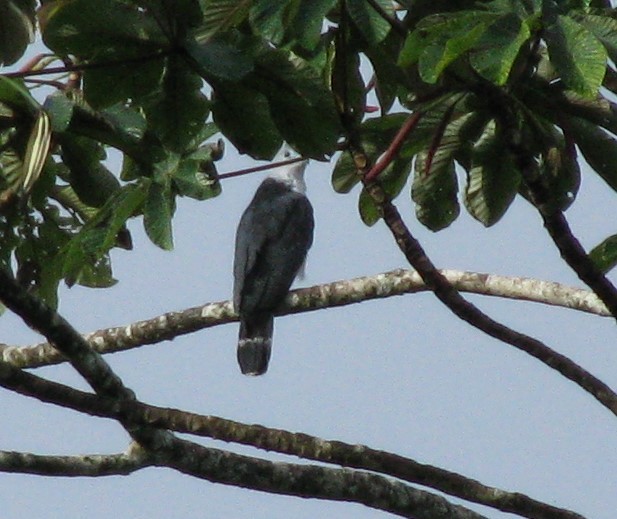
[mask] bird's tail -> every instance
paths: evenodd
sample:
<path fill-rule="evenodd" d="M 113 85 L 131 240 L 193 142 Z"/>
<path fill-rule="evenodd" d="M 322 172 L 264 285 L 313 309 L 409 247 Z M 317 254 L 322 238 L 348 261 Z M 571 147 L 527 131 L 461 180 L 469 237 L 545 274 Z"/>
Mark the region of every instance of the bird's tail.
<path fill-rule="evenodd" d="M 263 315 L 246 317 L 241 320 L 237 352 L 237 358 L 242 373 L 246 375 L 251 375 L 255 376 L 264 374 L 267 370 L 271 354 L 273 330 L 273 314 Z"/>

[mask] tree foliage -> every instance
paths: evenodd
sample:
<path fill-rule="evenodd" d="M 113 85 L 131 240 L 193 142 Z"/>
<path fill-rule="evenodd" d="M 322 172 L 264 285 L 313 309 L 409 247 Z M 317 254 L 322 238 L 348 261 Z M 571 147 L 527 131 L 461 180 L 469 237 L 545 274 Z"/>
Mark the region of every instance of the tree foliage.
<path fill-rule="evenodd" d="M 36 3 L 11 1 L 4 3 L 6 31 L 0 61 L 11 65 L 25 52 L 36 22 L 52 54 L 39 56 L 15 73 L 0 76 L 3 264 L 12 267 L 20 280 L 53 304 L 59 281 L 105 287 L 114 282 L 108 255 L 110 247 L 131 245 L 120 219 L 142 216 L 149 238 L 161 248 L 172 248 L 172 220 L 178 195 L 203 200 L 221 193 L 214 161 L 220 158 L 216 139 L 224 136 L 240 151 L 259 159 L 271 159 L 285 140 L 304 156 L 323 160 L 330 157 L 354 135 L 372 160 L 386 151 L 407 110 L 420 115 L 420 121 L 380 179 L 390 199 L 399 196 L 413 170 L 412 197 L 419 220 L 433 231 L 449 226 L 459 213 L 457 192 L 463 192 L 466 210 L 485 225 L 496 224 L 517 194 L 525 195 L 526 186 L 520 177 L 521 161 L 527 161 L 557 207 L 564 210 L 575 198 L 579 182 L 577 148 L 613 190 L 617 184 L 611 156 L 617 153 L 612 133 L 617 126 L 612 103 L 599 88 L 613 89 L 611 60 L 617 58 L 617 19 L 601 2 L 505 1 L 427 3 L 376 1 L 184 1 L 64 0 Z M 334 188 L 346 192 L 359 181 L 349 149 L 340 154 L 333 176 Z M 380 215 L 364 191 L 359 204 L 362 220 L 371 225 Z M 122 172 L 109 171 L 104 162 L 110 147 L 120 151 L 125 159 Z M 33 78 L 57 78 L 41 80 L 52 88 L 47 96 L 32 96 Z M 366 108 L 374 98 L 379 104 L 378 114 Z"/>
<path fill-rule="evenodd" d="M 617 189 L 617 110 L 612 96 L 617 92 L 617 15 L 609 2 L 598 0 L 431 0 L 54 0 L 6 0 L 0 3 L 0 64 L 13 65 L 26 53 L 36 29 L 50 52 L 33 57 L 18 70 L 0 74 L 0 264 L 21 287 L 55 307 L 60 282 L 103 288 L 115 283 L 109 253 L 113 247 L 132 248 L 126 221 L 141 217 L 149 240 L 165 250 L 173 247 L 173 217 L 179 196 L 205 201 L 222 193 L 217 164 L 223 157 L 222 138 L 255 159 L 271 160 L 284 141 L 304 157 L 320 160 L 336 159 L 331 181 L 336 192 L 347 193 L 362 183 L 358 201 L 360 217 L 369 226 L 383 218 L 390 225 L 397 219 L 389 204 L 398 197 L 403 207 L 414 207 L 418 221 L 435 232 L 448 226 L 461 214 L 460 201 L 471 216 L 486 226 L 497 224 L 518 195 L 536 205 L 562 254 L 614 314 L 615 290 L 601 275 L 617 264 L 617 235 L 606 238 L 588 257 L 564 229 L 563 213 L 575 199 L 581 179 L 581 156 L 612 191 Z M 122 170 L 112 172 L 106 159 L 111 151 L 122 154 Z M 449 291 L 427 282 L 445 302 Z M 404 249 L 405 235 L 396 238 Z"/>

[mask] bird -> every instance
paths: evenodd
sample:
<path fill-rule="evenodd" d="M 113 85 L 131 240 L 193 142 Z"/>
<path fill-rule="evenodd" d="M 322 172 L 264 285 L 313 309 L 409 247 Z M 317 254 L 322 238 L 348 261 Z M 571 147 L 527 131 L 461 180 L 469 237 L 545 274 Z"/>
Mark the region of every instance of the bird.
<path fill-rule="evenodd" d="M 274 315 L 284 300 L 295 278 L 304 273 L 304 266 L 307 254 L 313 242 L 314 224 L 313 208 L 307 197 L 304 174 L 308 161 L 304 160 L 278 168 L 260 184 L 252 200 L 242 215 L 237 228 L 235 240 L 233 304 L 240 321 L 237 356 L 241 372 L 246 375 L 262 375 L 267 371 L 271 353 L 274 324 Z"/>

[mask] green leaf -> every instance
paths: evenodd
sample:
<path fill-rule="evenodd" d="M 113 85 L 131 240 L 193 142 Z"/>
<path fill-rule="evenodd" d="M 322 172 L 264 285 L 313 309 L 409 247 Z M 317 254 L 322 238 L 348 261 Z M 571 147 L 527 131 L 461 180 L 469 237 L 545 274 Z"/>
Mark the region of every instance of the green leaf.
<path fill-rule="evenodd" d="M 366 89 L 360 69 L 360 57 L 358 53 L 351 51 L 347 52 L 335 52 L 332 70 L 330 75 L 332 92 L 335 97 L 339 99 L 345 99 L 346 103 L 345 110 L 348 116 L 353 118 L 353 122 L 360 122 L 363 118 L 365 114 L 366 98 Z"/>
<path fill-rule="evenodd" d="M 250 8 L 254 0 L 202 0 L 204 16 L 202 27 L 198 33 L 198 40 L 204 41 L 216 35 L 239 25 L 248 18 Z"/>
<path fill-rule="evenodd" d="M 400 37 L 395 32 L 391 32 L 386 39 L 378 45 L 371 46 L 363 51 L 370 61 L 374 71 L 375 79 L 375 91 L 383 114 L 388 113 L 396 99 L 398 92 L 408 85 L 409 81 L 407 75 L 397 66 L 396 59 L 401 46 Z"/>
<path fill-rule="evenodd" d="M 318 71 L 309 66 L 301 59 L 288 52 L 276 50 L 268 52 L 259 57 L 256 71 L 255 88 L 261 91 L 268 99 L 271 115 L 284 139 L 303 156 L 320 160 L 334 151 L 341 129 L 339 117 L 332 97 L 324 85 Z"/>
<path fill-rule="evenodd" d="M 161 56 L 154 57 L 149 56 L 140 58 L 141 53 L 132 55 L 126 52 L 121 56 L 129 62 L 97 68 L 88 69 L 83 72 L 84 94 L 85 98 L 93 108 L 102 109 L 120 103 L 125 103 L 131 100 L 140 105 L 143 98 L 159 89 L 163 75 L 165 59 Z M 119 60 L 116 50 L 108 56 L 99 55 L 96 59 L 114 61 Z"/>
<path fill-rule="evenodd" d="M 73 113 L 74 103 L 62 92 L 55 92 L 46 98 L 43 107 L 49 116 L 50 118 L 52 131 L 59 133 L 64 132 L 69 126 Z"/>
<path fill-rule="evenodd" d="M 49 118 L 46 112 L 40 111 L 36 119 L 29 137 L 27 144 L 23 162 L 23 179 L 22 188 L 25 193 L 29 192 L 41 173 L 47 158 L 49 152 L 51 140 L 51 126 Z"/>
<path fill-rule="evenodd" d="M 280 148 L 283 140 L 271 117 L 269 104 L 266 96 L 256 91 L 237 84 L 225 82 L 216 82 L 212 109 L 214 120 L 223 133 L 241 153 L 246 153 L 257 159 L 271 160 Z"/>
<path fill-rule="evenodd" d="M 388 34 L 391 28 L 389 22 L 383 18 L 379 12 L 365 0 L 347 0 L 345 4 L 350 17 L 360 32 L 369 44 L 376 44 L 382 41 Z M 392 3 L 388 0 L 375 0 L 384 12 L 393 17 Z"/>
<path fill-rule="evenodd" d="M 416 205 L 416 215 L 419 221 L 428 228 L 434 231 L 440 230 L 451 224 L 456 218 L 460 212 L 457 196 L 458 185 L 453 161 L 442 163 L 440 168 L 434 170 L 429 176 L 425 173 L 427 157 L 427 152 L 420 152 L 416 158 L 411 194 L 412 198 Z"/>
<path fill-rule="evenodd" d="M 442 106 L 442 112 L 438 116 L 439 124 L 431 126 L 433 133 L 432 142 L 417 155 L 414 166 L 414 179 L 412 185 L 412 198 L 416 205 L 416 214 L 420 222 L 430 229 L 435 231 L 443 229 L 452 223 L 460 212 L 457 196 L 458 184 L 455 172 L 454 161 L 456 155 L 466 143 L 461 141 L 461 133 L 470 119 L 474 117 L 473 113 L 458 118 L 447 124 L 440 135 L 442 123 L 453 116 L 454 107 L 458 101 L 450 99 L 449 103 Z"/>
<path fill-rule="evenodd" d="M 244 77 L 253 70 L 253 63 L 246 52 L 223 41 L 219 41 L 212 39 L 199 44 L 196 40 L 185 43 L 185 48 L 196 64 L 199 74 L 205 79 L 217 78 L 223 80 L 234 81 L 238 81 Z"/>
<path fill-rule="evenodd" d="M 181 196 L 188 196 L 194 199 L 202 201 L 219 195 L 221 191 L 220 183 L 216 179 L 216 171 L 211 161 L 205 163 L 208 167 L 202 167 L 205 161 L 191 160 L 183 160 L 173 174 L 172 179 L 174 185 Z"/>
<path fill-rule="evenodd" d="M 108 56 L 115 53 L 117 60 L 126 53 L 133 56 L 136 50 L 142 53 L 152 53 L 168 43 L 155 19 L 136 6 L 120 0 L 58 0 L 46 3 L 39 13 L 39 18 L 42 29 L 43 40 L 48 47 L 60 55 L 72 54 L 80 57 L 91 58 L 101 55 Z"/>
<path fill-rule="evenodd" d="M 269 41 L 275 44 L 280 44 L 283 39 L 285 32 L 286 20 L 291 4 L 296 4 L 295 0 L 279 0 L 275 3 L 270 0 L 254 0 L 249 13 L 249 20 L 255 33 L 259 34 Z"/>
<path fill-rule="evenodd" d="M 474 147 L 472 157 L 472 164 L 465 193 L 465 204 L 470 214 L 486 226 L 491 226 L 501 218 L 516 196 L 521 179 L 520 174 L 507 150 L 507 145 L 503 142 L 498 133 L 493 120 L 486 127 L 482 135 Z"/>
<path fill-rule="evenodd" d="M 398 114 L 391 114 L 378 118 L 370 119 L 366 121 L 361 125 L 359 138 L 362 146 L 370 162 L 374 162 L 381 155 L 405 121 L 408 115 L 400 113 Z M 348 193 L 360 180 L 356 167 L 350 152 L 346 151 L 340 155 L 334 168 L 331 181 L 335 191 L 339 193 Z"/>
<path fill-rule="evenodd" d="M 144 225 L 146 232 L 152 243 L 165 250 L 173 250 L 172 219 L 174 208 L 173 197 L 168 183 L 150 182 L 148 188 L 147 195 L 144 206 Z"/>
<path fill-rule="evenodd" d="M 32 115 L 36 115 L 40 109 L 39 103 L 33 98 L 28 90 L 24 85 L 23 81 L 10 78 L 0 75 L 0 102 L 18 110 L 28 113 Z"/>
<path fill-rule="evenodd" d="M 146 106 L 148 124 L 164 144 L 174 151 L 181 153 L 203 126 L 209 110 L 208 101 L 200 91 L 202 80 L 180 59 L 170 57 L 164 75 L 162 92 Z"/>
<path fill-rule="evenodd" d="M 358 200 L 358 207 L 361 218 L 364 224 L 370 227 L 374 225 L 381 217 L 380 211 L 377 205 L 367 191 L 363 187 Z"/>
<path fill-rule="evenodd" d="M 599 39 L 606 49 L 610 58 L 613 62 L 617 61 L 617 20 L 608 16 L 604 16 L 589 14 L 583 14 L 577 13 L 572 17 L 595 35 L 595 37 Z"/>
<path fill-rule="evenodd" d="M 111 261 L 108 255 L 103 255 L 103 256 L 91 264 L 87 263 L 81 268 L 75 281 L 80 285 L 90 288 L 108 288 L 116 284 L 117 280 L 113 276 Z"/>
<path fill-rule="evenodd" d="M 92 139 L 65 134 L 61 139 L 62 156 L 64 163 L 70 170 L 70 182 L 71 186 L 81 201 L 91 207 L 102 207 L 108 200 L 120 187 L 119 181 L 100 161 L 105 157 L 102 147 Z"/>
<path fill-rule="evenodd" d="M 606 132 L 593 123 L 581 118 L 572 117 L 568 119 L 568 128 L 582 153 L 584 157 L 591 167 L 613 190 L 617 191 L 617 169 L 614 164 L 617 164 L 617 141 Z"/>
<path fill-rule="evenodd" d="M 136 109 L 122 104 L 117 104 L 99 112 L 101 117 L 121 134 L 128 137 L 139 140 L 143 139 L 147 130 L 147 122 L 142 113 Z"/>
<path fill-rule="evenodd" d="M 150 16 L 157 21 L 163 32 L 170 36 L 175 43 L 183 40 L 190 29 L 198 26 L 202 23 L 203 17 L 200 0 L 133 0 L 133 2 L 143 7 Z"/>
<path fill-rule="evenodd" d="M 288 29 L 289 37 L 293 37 L 301 46 L 308 50 L 313 50 L 318 44 L 320 40 L 322 28 L 327 14 L 337 5 L 337 0 L 299 0 L 296 13 Z"/>
<path fill-rule="evenodd" d="M 607 238 L 601 243 L 592 249 L 592 250 L 588 255 L 595 265 L 602 273 L 606 273 L 617 265 L 617 233 Z"/>
<path fill-rule="evenodd" d="M 98 212 L 96 216 L 89 221 L 86 227 L 97 227 L 106 229 L 102 240 L 99 244 L 100 250 L 105 252 L 118 243 L 118 237 L 125 227 L 127 220 L 142 211 L 146 196 L 146 191 L 143 185 L 135 184 L 130 184 L 124 186 L 113 194 L 102 208 Z"/>
<path fill-rule="evenodd" d="M 444 41 L 442 38 L 435 38 L 432 43 L 427 46 L 421 54 L 419 58 L 419 71 L 420 75 L 424 81 L 431 84 L 436 83 L 444 70 L 453 62 L 474 46 L 483 34 L 486 29 L 486 22 L 475 23 L 472 29 L 467 26 L 461 27 L 459 23 L 453 24 L 449 24 L 448 33 L 448 39 Z"/>
<path fill-rule="evenodd" d="M 407 68 L 417 63 L 421 54 L 426 47 L 427 43 L 427 31 L 415 30 L 409 34 L 408 34 L 401 50 L 399 54 L 397 63 L 400 67 Z"/>
<path fill-rule="evenodd" d="M 598 92 L 604 77 L 607 60 L 607 54 L 605 48 L 592 33 L 581 24 L 566 16 L 559 15 L 554 22 L 545 27 L 545 37 L 547 42 L 550 59 L 552 64 L 560 75 L 566 86 L 580 94 L 589 97 L 595 96 Z"/>
<path fill-rule="evenodd" d="M 499 18 L 489 26 L 470 53 L 470 61 L 473 68 L 482 76 L 498 85 L 504 85 L 508 79 L 512 67 L 519 54 L 521 48 L 531 35 L 528 25 L 522 21 L 516 14 L 510 13 Z"/>
<path fill-rule="evenodd" d="M 14 63 L 23 55 L 28 44 L 34 40 L 35 17 L 35 12 L 36 4 L 34 0 L 5 0 L 0 3 L 0 65 L 10 65 Z"/>

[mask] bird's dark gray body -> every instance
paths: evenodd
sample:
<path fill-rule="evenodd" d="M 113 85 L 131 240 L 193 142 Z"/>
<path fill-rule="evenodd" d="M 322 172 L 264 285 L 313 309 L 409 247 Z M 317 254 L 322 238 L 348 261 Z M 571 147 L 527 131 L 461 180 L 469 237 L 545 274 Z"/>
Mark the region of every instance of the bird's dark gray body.
<path fill-rule="evenodd" d="M 238 360 L 242 373 L 252 375 L 262 375 L 267 369 L 271 351 L 273 328 L 273 315 L 284 300 L 305 259 L 313 240 L 314 223 L 312 206 L 304 194 L 304 183 L 302 177 L 306 163 L 293 164 L 276 177 L 265 179 L 257 190 L 253 199 L 243 214 L 237 229 L 234 268 L 234 306 L 240 317 L 240 328 L 238 346 Z"/>

